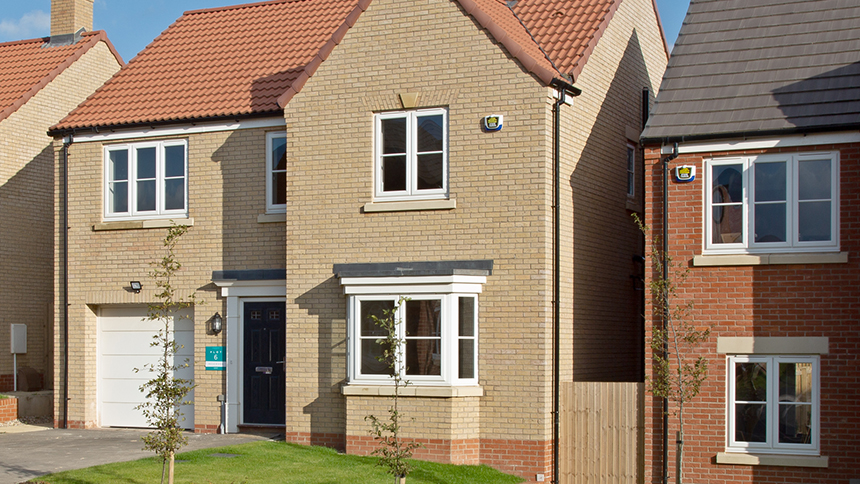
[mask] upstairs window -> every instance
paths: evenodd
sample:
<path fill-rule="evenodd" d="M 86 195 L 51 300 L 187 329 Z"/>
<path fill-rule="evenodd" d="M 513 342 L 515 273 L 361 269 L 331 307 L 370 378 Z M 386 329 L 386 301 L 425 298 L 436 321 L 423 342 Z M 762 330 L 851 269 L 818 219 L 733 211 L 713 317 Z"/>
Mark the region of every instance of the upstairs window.
<path fill-rule="evenodd" d="M 165 218 L 171 216 L 187 217 L 187 143 L 183 140 L 173 141 L 151 142 L 107 146 L 105 150 L 105 206 L 104 215 L 106 219 L 149 218 Z"/>
<path fill-rule="evenodd" d="M 635 186 L 636 182 L 635 175 L 635 148 L 632 144 L 627 144 L 626 155 L 627 177 L 627 196 L 631 198 L 635 196 Z"/>
<path fill-rule="evenodd" d="M 375 119 L 376 152 L 375 157 L 375 195 L 378 199 L 391 200 L 429 199 L 448 198 L 448 152 L 447 109 L 423 109 L 413 111 L 384 113 L 376 114 Z"/>
<path fill-rule="evenodd" d="M 273 132 L 267 134 L 266 143 L 266 159 L 267 181 L 266 190 L 267 202 L 266 209 L 267 213 L 284 213 L 286 210 L 286 134 L 282 132 Z"/>
<path fill-rule="evenodd" d="M 766 155 L 738 158 L 711 160 L 706 162 L 706 231 L 705 250 L 717 253 L 745 253 L 838 250 L 839 203 L 838 194 L 838 152 Z"/>

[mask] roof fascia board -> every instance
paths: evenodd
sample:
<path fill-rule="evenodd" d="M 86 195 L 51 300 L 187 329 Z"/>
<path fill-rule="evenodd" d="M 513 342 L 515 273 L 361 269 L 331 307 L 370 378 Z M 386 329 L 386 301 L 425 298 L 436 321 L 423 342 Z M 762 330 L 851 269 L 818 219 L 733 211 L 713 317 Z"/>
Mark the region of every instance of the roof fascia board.
<path fill-rule="evenodd" d="M 239 120 L 232 122 L 220 122 L 153 127 L 140 129 L 119 129 L 115 131 L 104 132 L 75 133 L 75 143 L 94 142 L 104 142 L 133 139 L 141 139 L 157 137 L 178 136 L 206 133 L 276 127 L 286 127 L 284 117 L 268 117 L 269 118 Z"/>
<path fill-rule="evenodd" d="M 852 143 L 860 143 L 860 131 L 846 131 L 842 132 L 821 133 L 808 135 L 797 134 L 783 137 L 764 137 L 756 139 L 749 139 L 737 140 L 725 139 L 717 141 L 679 144 L 678 150 L 680 154 L 693 154 L 721 152 L 797 147 L 819 145 L 830 145 Z M 671 144 L 662 144 L 661 151 L 667 147 L 671 148 Z"/>
<path fill-rule="evenodd" d="M 337 45 L 341 43 L 349 29 L 353 27 L 357 22 L 361 14 L 369 8 L 372 0 L 358 0 L 356 7 L 348 14 L 344 22 L 333 34 L 311 61 L 306 65 L 304 69 L 285 92 L 277 99 L 278 105 L 283 109 L 295 95 L 299 93 L 306 83 L 314 74 L 319 67 L 328 57 Z"/>
<path fill-rule="evenodd" d="M 60 63 L 34 85 L 16 101 L 5 109 L 0 112 L 0 121 L 5 119 L 25 104 L 40 91 L 92 48 L 100 42 L 105 42 L 108 47 L 117 59 L 121 67 L 125 64 L 103 31 L 97 31 L 83 37 L 86 41 L 80 44 L 64 61 Z"/>
<path fill-rule="evenodd" d="M 860 122 L 847 125 L 835 126 L 825 126 L 810 128 L 795 128 L 778 130 L 733 132 L 692 135 L 664 136 L 665 137 L 645 136 L 640 137 L 640 143 L 644 145 L 651 145 L 655 144 L 670 145 L 674 143 L 684 144 L 734 142 L 731 140 L 743 140 L 769 138 L 782 138 L 794 136 L 807 136 L 824 133 L 852 132 L 860 130 Z"/>

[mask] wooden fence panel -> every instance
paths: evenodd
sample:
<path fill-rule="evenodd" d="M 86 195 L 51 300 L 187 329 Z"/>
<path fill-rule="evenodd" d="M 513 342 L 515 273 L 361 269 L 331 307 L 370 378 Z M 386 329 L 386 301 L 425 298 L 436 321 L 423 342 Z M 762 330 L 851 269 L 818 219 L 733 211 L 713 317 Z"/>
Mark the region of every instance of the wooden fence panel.
<path fill-rule="evenodd" d="M 644 478 L 644 414 L 643 409 L 644 383 L 584 382 L 574 382 L 561 384 L 560 413 L 559 484 L 641 484 Z"/>

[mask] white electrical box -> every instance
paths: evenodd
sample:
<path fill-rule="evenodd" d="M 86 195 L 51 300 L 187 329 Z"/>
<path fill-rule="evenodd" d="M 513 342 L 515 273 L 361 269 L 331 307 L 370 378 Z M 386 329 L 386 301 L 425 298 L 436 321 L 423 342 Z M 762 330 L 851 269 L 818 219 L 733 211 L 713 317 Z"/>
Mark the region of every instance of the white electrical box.
<path fill-rule="evenodd" d="M 11 354 L 27 354 L 27 326 L 24 324 L 11 324 Z"/>

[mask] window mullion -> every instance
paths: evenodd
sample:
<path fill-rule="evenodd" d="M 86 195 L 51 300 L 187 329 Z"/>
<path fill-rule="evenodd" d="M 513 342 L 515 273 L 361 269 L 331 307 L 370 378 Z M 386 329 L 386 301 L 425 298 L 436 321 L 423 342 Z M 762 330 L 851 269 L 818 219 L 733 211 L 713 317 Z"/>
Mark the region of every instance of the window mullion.
<path fill-rule="evenodd" d="M 156 179 L 156 214 L 164 214 L 165 194 L 165 176 L 164 178 L 165 171 L 164 162 L 165 164 L 164 148 L 163 144 L 159 143 L 156 148 L 155 152 L 156 160 L 156 171 L 155 175 Z"/>
<path fill-rule="evenodd" d="M 409 112 L 406 118 L 406 128 L 407 132 L 406 139 L 406 190 L 408 195 L 415 195 L 417 184 L 417 129 L 417 117 L 415 112 Z"/>
<path fill-rule="evenodd" d="M 137 151 L 134 146 L 130 146 L 129 148 L 130 172 L 128 177 L 129 181 L 128 199 L 129 205 L 129 213 L 133 216 L 138 215 L 137 202 L 138 180 L 137 155 Z"/>
<path fill-rule="evenodd" d="M 754 170 L 754 165 L 749 157 L 742 160 L 743 165 L 742 180 L 742 225 L 745 229 L 743 235 L 743 246 L 749 248 L 752 242 L 751 235 L 755 230 L 755 224 L 754 183 L 754 176 L 751 174 Z"/>
<path fill-rule="evenodd" d="M 771 357 L 767 359 L 768 370 L 767 368 L 767 423 L 767 446 L 772 449 L 777 447 L 779 443 L 779 396 L 778 392 L 779 380 L 779 358 L 775 357 Z"/>

